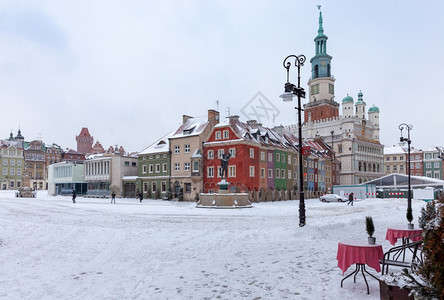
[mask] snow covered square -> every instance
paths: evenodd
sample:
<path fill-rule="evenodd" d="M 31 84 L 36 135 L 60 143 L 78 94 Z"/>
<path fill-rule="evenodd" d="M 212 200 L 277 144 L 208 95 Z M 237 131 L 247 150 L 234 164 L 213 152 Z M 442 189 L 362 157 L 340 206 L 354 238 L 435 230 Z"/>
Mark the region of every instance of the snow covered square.
<path fill-rule="evenodd" d="M 407 199 L 368 199 L 355 202 L 353 207 L 340 203 L 323 203 L 316 199 L 306 199 L 307 226 L 300 228 L 298 217 L 299 201 L 253 203 L 253 208 L 243 210 L 197 209 L 195 203 L 155 200 L 117 199 L 116 204 L 109 203 L 110 199 L 95 199 L 78 197 L 75 205 L 68 196 L 48 196 L 46 191 L 38 192 L 37 198 L 15 198 L 14 191 L 0 191 L 0 258 L 2 265 L 0 276 L 0 299 L 379 299 L 379 285 L 377 281 L 366 276 L 371 290 L 368 296 L 362 275 L 358 275 L 356 284 L 351 278 L 344 281 L 344 288 L 340 287 L 342 272 L 337 265 L 336 255 L 339 241 L 346 239 L 366 241 L 365 216 L 372 216 L 375 224 L 375 237 L 386 252 L 391 246 L 384 236 L 388 227 L 407 227 L 406 215 Z M 424 201 L 412 200 L 415 227 Z M 373 275 L 376 271 L 367 267 Z M 353 265 L 346 273 L 353 271 Z"/>

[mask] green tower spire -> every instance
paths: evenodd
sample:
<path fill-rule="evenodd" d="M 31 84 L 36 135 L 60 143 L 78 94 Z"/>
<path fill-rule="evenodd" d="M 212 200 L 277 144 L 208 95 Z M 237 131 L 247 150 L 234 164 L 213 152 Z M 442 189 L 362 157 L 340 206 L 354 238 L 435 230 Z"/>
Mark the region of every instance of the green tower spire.
<path fill-rule="evenodd" d="M 319 17 L 319 22 L 318 37 L 322 37 L 326 35 L 324 35 L 323 24 L 322 11 L 319 9 L 321 9 L 321 5 L 318 5 L 318 8 L 320 12 Z"/>

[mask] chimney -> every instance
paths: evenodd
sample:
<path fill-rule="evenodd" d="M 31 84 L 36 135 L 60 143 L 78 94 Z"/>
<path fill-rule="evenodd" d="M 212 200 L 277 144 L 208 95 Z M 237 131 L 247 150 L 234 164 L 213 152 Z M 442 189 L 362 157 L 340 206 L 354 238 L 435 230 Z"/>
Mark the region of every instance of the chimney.
<path fill-rule="evenodd" d="M 238 115 L 231 115 L 233 116 L 229 116 L 230 121 L 238 121 L 239 117 Z"/>
<path fill-rule="evenodd" d="M 280 136 L 283 136 L 284 131 L 284 127 L 281 125 L 279 126 L 277 126 L 273 128 L 273 131 L 277 132 Z"/>
<path fill-rule="evenodd" d="M 257 122 L 256 120 L 255 120 L 248 120 L 247 123 L 248 125 L 254 128 L 255 126 L 256 128 Z"/>
<path fill-rule="evenodd" d="M 220 116 L 218 111 L 210 109 L 209 111 L 208 109 L 208 120 L 210 123 L 210 127 L 212 128 L 219 123 L 219 120 Z"/>
<path fill-rule="evenodd" d="M 192 118 L 194 117 L 192 117 L 187 115 L 183 115 L 183 123 L 184 125 L 187 121 L 188 120 Z"/>

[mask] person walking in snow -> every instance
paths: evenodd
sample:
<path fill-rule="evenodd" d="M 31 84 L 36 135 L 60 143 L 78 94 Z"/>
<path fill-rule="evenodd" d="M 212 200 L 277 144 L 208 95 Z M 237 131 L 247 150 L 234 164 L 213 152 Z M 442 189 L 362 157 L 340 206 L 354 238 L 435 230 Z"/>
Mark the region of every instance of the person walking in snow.
<path fill-rule="evenodd" d="M 112 196 L 111 203 L 116 203 L 115 200 L 116 195 L 114 191 L 113 191 L 111 195 Z"/>
<path fill-rule="evenodd" d="M 143 193 L 139 193 L 138 197 L 139 195 L 140 204 L 142 202 L 143 198 Z"/>
<path fill-rule="evenodd" d="M 351 206 L 353 206 L 354 194 L 355 193 L 350 193 L 349 198 L 349 200 L 347 204 L 348 206 L 351 202 Z"/>
<path fill-rule="evenodd" d="M 76 200 L 76 192 L 73 188 L 72 193 L 72 199 L 73 203 L 76 203 L 75 198 Z"/>

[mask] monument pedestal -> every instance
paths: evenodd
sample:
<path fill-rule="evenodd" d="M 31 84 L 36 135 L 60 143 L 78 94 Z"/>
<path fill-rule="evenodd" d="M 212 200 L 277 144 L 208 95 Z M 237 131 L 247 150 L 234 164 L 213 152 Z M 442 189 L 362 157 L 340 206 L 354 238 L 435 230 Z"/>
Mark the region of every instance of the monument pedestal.
<path fill-rule="evenodd" d="M 201 193 L 199 202 L 197 203 L 196 207 L 201 208 L 227 208 L 231 209 L 236 208 L 250 208 L 252 207 L 251 203 L 248 198 L 249 194 L 247 193 L 230 193 L 229 190 L 230 183 L 229 183 L 224 180 L 218 183 L 219 187 L 219 193 Z"/>

